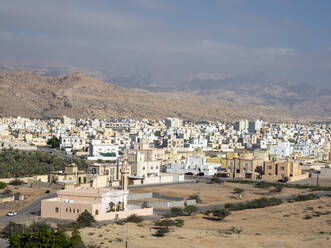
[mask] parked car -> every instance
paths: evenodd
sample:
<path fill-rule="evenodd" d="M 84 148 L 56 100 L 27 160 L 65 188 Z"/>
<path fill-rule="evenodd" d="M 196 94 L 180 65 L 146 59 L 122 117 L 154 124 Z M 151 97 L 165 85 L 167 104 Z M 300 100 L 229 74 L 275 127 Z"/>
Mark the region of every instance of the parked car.
<path fill-rule="evenodd" d="M 280 182 L 287 183 L 288 181 L 288 179 L 286 178 L 281 178 L 283 179 L 279 179 L 278 182 Z"/>
<path fill-rule="evenodd" d="M 17 215 L 17 211 L 15 210 L 10 210 L 7 214 L 7 216 L 16 216 Z"/>
<path fill-rule="evenodd" d="M 190 176 L 194 175 L 193 174 L 192 172 L 188 172 L 186 173 L 185 174 L 185 175 Z"/>
<path fill-rule="evenodd" d="M 196 175 L 198 176 L 204 176 L 204 172 L 201 172 Z"/>

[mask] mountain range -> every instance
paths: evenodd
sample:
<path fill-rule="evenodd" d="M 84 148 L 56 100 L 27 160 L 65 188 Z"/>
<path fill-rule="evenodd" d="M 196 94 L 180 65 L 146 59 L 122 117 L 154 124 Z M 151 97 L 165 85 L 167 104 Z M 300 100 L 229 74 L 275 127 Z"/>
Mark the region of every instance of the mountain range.
<path fill-rule="evenodd" d="M 270 83 L 250 81 L 227 74 L 200 74 L 188 78 L 179 84 L 162 85 L 138 75 L 129 75 L 125 77 L 112 79 L 99 72 L 91 73 L 87 76 L 78 72 L 72 72 L 64 76 L 60 68 L 53 73 L 37 68 L 29 72 L 13 70 L 3 67 L 0 73 L 0 116 L 12 116 L 19 115 L 29 117 L 44 118 L 61 117 L 65 115 L 77 118 L 134 118 L 139 119 L 143 118 L 156 119 L 172 116 L 193 120 L 219 120 L 252 119 L 263 119 L 272 121 L 287 120 L 331 120 L 331 89 L 323 89 L 310 85 L 291 81 L 284 83 L 274 82 Z M 93 77 L 104 78 L 102 80 Z"/>

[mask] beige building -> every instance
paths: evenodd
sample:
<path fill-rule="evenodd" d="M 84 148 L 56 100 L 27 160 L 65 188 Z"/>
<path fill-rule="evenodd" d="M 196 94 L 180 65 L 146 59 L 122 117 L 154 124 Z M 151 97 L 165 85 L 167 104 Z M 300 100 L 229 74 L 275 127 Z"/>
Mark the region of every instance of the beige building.
<path fill-rule="evenodd" d="M 51 182 L 55 182 L 65 187 L 65 188 L 77 186 L 92 187 L 105 187 L 110 186 L 111 183 L 109 179 L 109 175 L 105 174 L 94 174 L 83 171 L 79 171 L 77 165 L 73 163 L 66 166 L 64 171 L 59 171 L 50 173 L 49 180 Z"/>
<path fill-rule="evenodd" d="M 251 153 L 241 153 L 240 152 L 239 157 L 234 157 L 230 159 L 227 159 L 226 162 L 227 173 L 229 173 L 230 177 L 238 178 L 257 179 L 262 172 L 263 168 L 263 161 L 258 159 L 254 159 L 253 154 Z"/>
<path fill-rule="evenodd" d="M 264 164 L 264 174 L 262 177 L 263 180 L 272 181 L 276 181 L 280 180 L 291 181 L 301 180 L 309 177 L 308 173 L 302 175 L 302 171 L 300 165 L 298 161 L 290 160 L 279 160 L 277 161 L 265 161 Z"/>
<path fill-rule="evenodd" d="M 133 214 L 144 216 L 153 214 L 153 208 L 141 208 L 138 206 L 127 204 L 128 188 L 127 190 L 128 182 L 128 177 L 129 171 L 126 164 L 122 169 L 121 186 L 120 190 L 105 188 L 83 188 L 85 187 L 72 188 L 58 191 L 58 197 L 41 201 L 41 218 L 52 218 L 59 219 L 76 220 L 80 214 L 86 211 L 90 213 L 98 221 L 111 220 L 125 218 Z"/>

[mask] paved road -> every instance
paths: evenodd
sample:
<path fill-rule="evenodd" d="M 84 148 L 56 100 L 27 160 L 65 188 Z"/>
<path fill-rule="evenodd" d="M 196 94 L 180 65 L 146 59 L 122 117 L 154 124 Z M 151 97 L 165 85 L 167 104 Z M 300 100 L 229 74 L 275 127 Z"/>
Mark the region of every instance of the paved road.
<path fill-rule="evenodd" d="M 17 215 L 15 216 L 10 217 L 6 216 L 1 216 L 0 218 L 0 222 L 1 224 L 6 223 L 10 221 L 24 219 L 25 217 L 34 216 L 39 216 L 40 214 L 41 204 L 41 200 L 46 199 L 53 198 L 57 196 L 57 194 L 48 194 L 39 198 L 33 202 L 28 205 L 24 207 L 19 210 Z"/>
<path fill-rule="evenodd" d="M 53 149 L 49 147 L 43 146 L 42 146 L 38 147 L 39 152 L 40 151 L 43 151 L 48 152 L 52 154 L 62 158 L 65 159 L 73 159 L 76 157 L 73 155 L 68 155 L 61 151 L 56 149 Z"/>

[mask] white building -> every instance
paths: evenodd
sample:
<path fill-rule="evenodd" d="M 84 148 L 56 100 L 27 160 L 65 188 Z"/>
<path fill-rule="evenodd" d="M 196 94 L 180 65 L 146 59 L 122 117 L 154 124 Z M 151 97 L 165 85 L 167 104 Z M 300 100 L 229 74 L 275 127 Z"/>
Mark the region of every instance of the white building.
<path fill-rule="evenodd" d="M 171 128 L 179 128 L 181 127 L 183 123 L 182 120 L 181 120 L 177 118 L 173 118 L 169 117 L 165 119 L 165 124 L 168 129 Z"/>
<path fill-rule="evenodd" d="M 107 161 L 117 160 L 118 158 L 119 153 L 119 149 L 118 145 L 102 144 L 100 140 L 92 140 L 92 141 L 89 147 L 89 153 L 88 160 L 109 160 Z"/>
<path fill-rule="evenodd" d="M 207 139 L 200 136 L 197 138 L 195 138 L 191 139 L 191 141 L 189 145 L 189 148 L 194 149 L 192 150 L 199 148 L 203 150 L 209 150 L 208 143 Z"/>
<path fill-rule="evenodd" d="M 281 157 L 287 157 L 291 156 L 292 152 L 293 152 L 293 148 L 289 142 L 279 142 L 278 144 L 274 145 L 272 145 L 271 150 L 271 154 Z"/>
<path fill-rule="evenodd" d="M 84 148 L 86 145 L 86 143 L 85 138 L 77 136 L 61 136 L 60 139 L 60 149 L 72 148 L 72 150 L 76 150 L 76 151 L 84 149 Z"/>
<path fill-rule="evenodd" d="M 182 174 L 191 173 L 195 175 L 200 173 L 204 173 L 204 175 L 215 175 L 219 166 L 219 164 L 208 163 L 206 162 L 206 158 L 192 157 L 187 157 L 184 163 L 178 163 L 170 164 L 166 165 L 165 169 L 164 169 L 166 173 L 171 173 Z"/>

